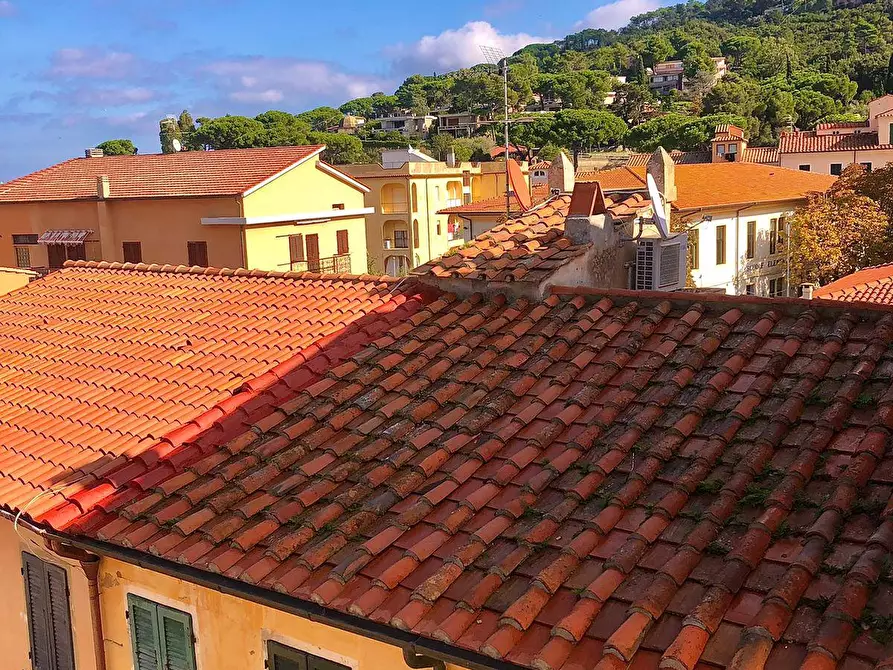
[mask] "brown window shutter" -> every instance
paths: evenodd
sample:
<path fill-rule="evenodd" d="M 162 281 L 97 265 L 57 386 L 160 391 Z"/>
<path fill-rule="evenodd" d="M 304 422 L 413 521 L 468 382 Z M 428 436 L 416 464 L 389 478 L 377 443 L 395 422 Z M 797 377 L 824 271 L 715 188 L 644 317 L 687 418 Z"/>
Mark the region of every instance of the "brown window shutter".
<path fill-rule="evenodd" d="M 142 263 L 141 242 L 123 242 L 123 254 L 124 262 L 135 263 Z"/>
<path fill-rule="evenodd" d="M 318 235 L 316 234 L 310 234 L 306 236 L 306 252 L 308 261 L 319 261 L 320 257 Z"/>
<path fill-rule="evenodd" d="M 188 260 L 189 265 L 192 266 L 208 267 L 208 260 L 207 243 L 204 241 L 192 241 L 187 242 Z"/>
<path fill-rule="evenodd" d="M 337 238 L 337 251 L 338 255 L 343 255 L 349 253 L 349 236 L 347 230 L 338 230 L 336 234 Z"/>
<path fill-rule="evenodd" d="M 290 261 L 293 264 L 305 261 L 303 235 L 299 234 L 288 236 Z"/>
<path fill-rule="evenodd" d="M 34 670 L 74 670 L 74 654 L 72 637 L 67 574 L 63 568 L 46 563 L 37 557 L 23 552 L 23 573 L 26 589 L 27 608 L 31 646 L 31 659 Z"/>
<path fill-rule="evenodd" d="M 74 655 L 67 580 L 67 573 L 63 568 L 50 564 L 46 564 L 48 590 L 49 598 L 50 635 L 55 659 L 55 670 L 74 670 Z"/>

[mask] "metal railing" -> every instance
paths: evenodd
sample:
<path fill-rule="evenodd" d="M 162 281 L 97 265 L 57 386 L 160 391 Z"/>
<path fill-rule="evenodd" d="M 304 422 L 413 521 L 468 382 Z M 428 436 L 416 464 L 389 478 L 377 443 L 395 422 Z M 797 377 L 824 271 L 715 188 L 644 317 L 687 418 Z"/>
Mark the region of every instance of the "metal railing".
<path fill-rule="evenodd" d="M 351 272 L 351 267 L 350 254 L 343 254 L 330 257 L 310 260 L 291 262 L 291 271 L 298 272 L 302 272 L 306 271 L 318 273 L 340 274 Z"/>

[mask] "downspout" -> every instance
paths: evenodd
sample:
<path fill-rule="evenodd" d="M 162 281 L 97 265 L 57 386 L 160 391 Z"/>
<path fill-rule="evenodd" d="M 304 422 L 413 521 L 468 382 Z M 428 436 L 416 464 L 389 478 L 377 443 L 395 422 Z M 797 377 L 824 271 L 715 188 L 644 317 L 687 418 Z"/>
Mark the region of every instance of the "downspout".
<path fill-rule="evenodd" d="M 86 576 L 90 603 L 95 665 L 96 670 L 106 670 L 104 647 L 104 639 L 101 614 L 101 604 L 98 585 L 99 557 L 83 550 L 66 545 L 55 539 L 45 538 L 45 544 L 48 550 L 54 554 L 64 559 L 77 561 Z"/>
<path fill-rule="evenodd" d="M 433 258 L 431 243 L 432 232 L 431 227 L 431 216 L 432 216 L 430 208 L 429 192 L 430 186 L 430 179 L 426 178 L 425 181 L 425 197 L 426 211 L 428 223 L 427 238 L 427 248 L 428 254 L 425 262 Z"/>
<path fill-rule="evenodd" d="M 432 670 L 446 670 L 446 666 L 443 661 L 417 653 L 409 648 L 404 647 L 402 650 L 404 661 L 408 667 L 414 670 L 421 670 L 427 668 L 432 668 Z"/>

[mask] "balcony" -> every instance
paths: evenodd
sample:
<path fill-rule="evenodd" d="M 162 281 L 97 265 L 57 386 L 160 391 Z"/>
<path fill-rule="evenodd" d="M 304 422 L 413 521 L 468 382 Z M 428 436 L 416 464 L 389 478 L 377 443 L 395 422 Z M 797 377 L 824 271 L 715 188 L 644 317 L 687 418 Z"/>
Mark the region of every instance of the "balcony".
<path fill-rule="evenodd" d="M 295 261 L 290 263 L 290 269 L 294 272 L 302 272 L 306 271 L 315 273 L 334 274 L 351 273 L 351 265 L 350 254 L 342 254 L 330 257 L 301 261 Z"/>

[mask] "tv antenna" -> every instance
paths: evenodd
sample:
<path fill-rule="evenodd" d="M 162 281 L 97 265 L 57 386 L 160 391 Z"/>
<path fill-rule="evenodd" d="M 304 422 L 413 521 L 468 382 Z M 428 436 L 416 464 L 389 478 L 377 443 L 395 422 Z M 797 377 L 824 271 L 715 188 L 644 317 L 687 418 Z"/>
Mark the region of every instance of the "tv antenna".
<path fill-rule="evenodd" d="M 511 191 L 509 171 L 509 154 L 510 150 L 509 137 L 509 116 L 507 90 L 507 78 L 508 68 L 507 57 L 501 48 L 495 46 L 485 45 L 478 45 L 485 59 L 489 64 L 497 66 L 500 70 L 503 78 L 504 110 L 504 147 L 506 190 L 506 218 L 510 218 L 511 200 Z"/>

